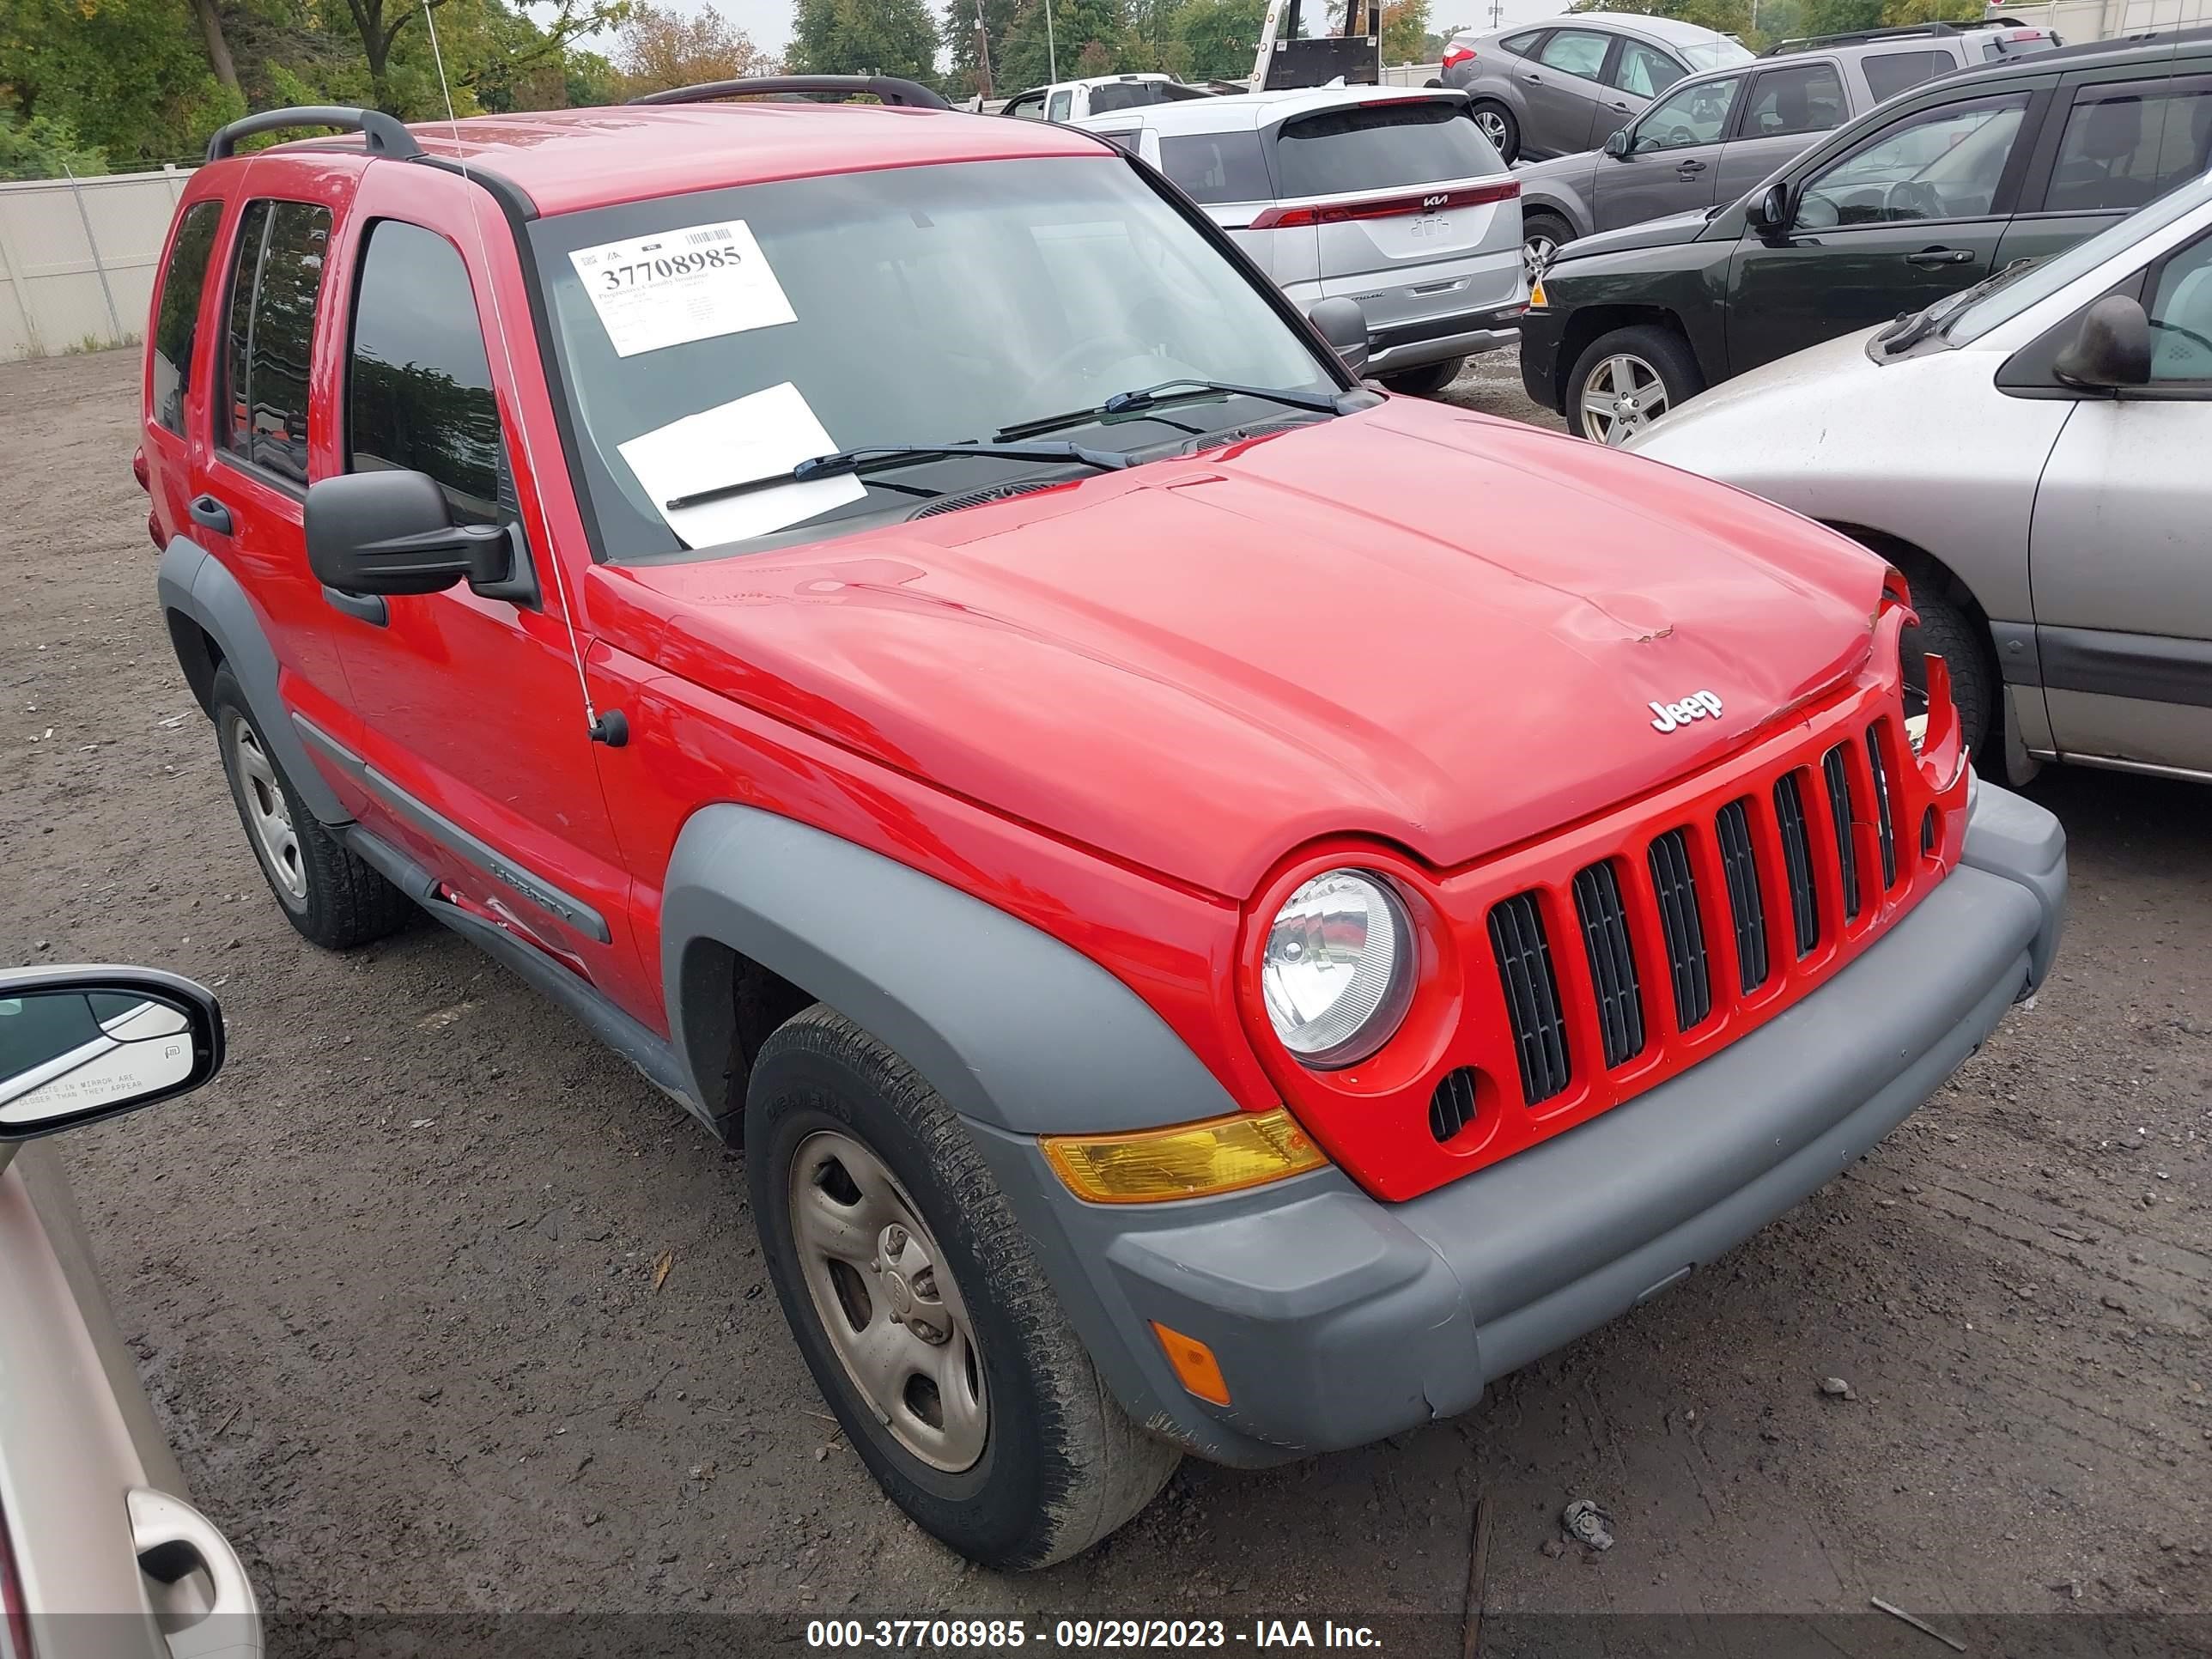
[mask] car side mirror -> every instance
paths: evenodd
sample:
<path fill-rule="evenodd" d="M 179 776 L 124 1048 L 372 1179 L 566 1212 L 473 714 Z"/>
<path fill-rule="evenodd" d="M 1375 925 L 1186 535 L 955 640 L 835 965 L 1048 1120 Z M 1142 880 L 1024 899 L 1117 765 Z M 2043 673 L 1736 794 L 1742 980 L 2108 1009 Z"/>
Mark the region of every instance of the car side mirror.
<path fill-rule="evenodd" d="M 349 594 L 415 595 L 442 591 L 466 578 L 480 592 L 507 582 L 514 572 L 514 547 L 506 527 L 495 525 L 455 525 L 443 491 L 434 480 L 417 471 L 383 470 L 337 475 L 313 483 L 307 491 L 303 516 L 308 563 L 323 586 Z"/>
<path fill-rule="evenodd" d="M 2089 390 L 2112 391 L 2144 385 L 2149 381 L 2153 354 L 2149 326 L 2145 309 L 2136 299 L 2124 295 L 2108 295 L 2093 302 L 2083 313 L 2073 339 L 2060 350 L 2051 364 L 2054 376 L 2063 384 Z"/>
<path fill-rule="evenodd" d="M 1617 129 L 1607 137 L 1602 147 L 1605 153 L 1616 159 L 1626 158 L 1630 153 L 1632 140 L 1628 128 Z"/>
<path fill-rule="evenodd" d="M 1308 317 L 1336 352 L 1346 368 L 1357 378 L 1364 374 L 1370 353 L 1368 329 L 1364 310 L 1356 301 L 1341 296 L 1322 299 L 1310 308 Z"/>
<path fill-rule="evenodd" d="M 1789 191 L 1785 185 L 1776 182 L 1758 194 L 1747 206 L 1747 221 L 1753 229 L 1763 234 L 1778 232 L 1786 227 L 1789 218 Z"/>
<path fill-rule="evenodd" d="M 98 1121 L 200 1087 L 216 1074 L 223 1058 L 223 1023 L 214 995 L 190 980 L 156 970 L 129 967 L 89 966 L 28 969 L 0 975 L 0 1166 L 4 1166 L 14 1143 Z"/>

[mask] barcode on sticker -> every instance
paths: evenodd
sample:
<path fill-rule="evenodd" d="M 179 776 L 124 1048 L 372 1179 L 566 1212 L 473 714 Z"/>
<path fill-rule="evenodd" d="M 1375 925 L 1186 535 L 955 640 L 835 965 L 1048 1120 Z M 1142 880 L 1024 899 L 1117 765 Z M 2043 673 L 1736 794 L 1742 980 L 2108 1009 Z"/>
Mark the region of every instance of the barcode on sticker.
<path fill-rule="evenodd" d="M 732 240 L 731 231 L 726 227 L 718 227 L 686 233 L 686 243 L 694 246 L 728 241 Z"/>

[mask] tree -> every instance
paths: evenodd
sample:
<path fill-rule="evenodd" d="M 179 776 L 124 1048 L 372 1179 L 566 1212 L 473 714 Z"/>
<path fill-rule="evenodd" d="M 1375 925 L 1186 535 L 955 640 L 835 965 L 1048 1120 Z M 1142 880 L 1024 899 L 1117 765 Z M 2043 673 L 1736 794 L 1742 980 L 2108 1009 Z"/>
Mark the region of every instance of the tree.
<path fill-rule="evenodd" d="M 227 116 L 242 112 L 240 101 L 215 76 L 185 0 L 0 0 L 0 104 L 27 123 L 40 116 L 52 117 L 117 165 L 182 160 Z"/>
<path fill-rule="evenodd" d="M 1016 13 L 1017 0 L 946 0 L 942 33 L 951 66 L 946 91 L 957 99 L 988 94 L 1002 96 L 1022 89 L 1007 82 L 1000 68 L 1001 46 Z M 984 23 L 980 37 L 976 22 L 980 13 Z"/>
<path fill-rule="evenodd" d="M 1176 32 L 1188 55 L 1189 76 L 1195 80 L 1241 79 L 1251 74 L 1265 13 L 1265 0 L 1184 0 L 1175 18 Z"/>
<path fill-rule="evenodd" d="M 750 38 L 709 5 L 689 18 L 672 9 L 641 3 L 635 5 L 618 33 L 614 58 L 629 95 L 682 86 L 773 72 L 777 66 Z"/>
<path fill-rule="evenodd" d="M 1383 0 L 1382 9 L 1381 54 L 1383 64 L 1396 65 L 1432 61 L 1426 56 L 1430 0 Z"/>
<path fill-rule="evenodd" d="M 106 158 L 99 149 L 85 145 L 68 122 L 43 115 L 20 123 L 12 113 L 0 110 L 0 179 L 44 179 L 72 174 L 82 177 L 107 173 Z"/>
<path fill-rule="evenodd" d="M 461 7 L 453 0 L 345 0 L 346 10 L 358 39 L 374 102 L 379 108 L 404 117 L 428 101 L 428 115 L 442 113 L 442 100 L 407 94 L 394 76 L 394 52 L 404 31 L 431 12 L 454 6 L 454 14 L 438 25 L 441 45 L 452 38 L 456 47 L 447 57 L 447 88 L 465 87 L 472 96 L 481 88 L 512 88 L 540 64 L 556 69 L 570 44 L 604 27 L 617 26 L 628 15 L 630 0 L 554 0 L 554 16 L 542 24 L 495 0 Z M 493 106 L 504 102 L 495 90 Z"/>
<path fill-rule="evenodd" d="M 1024 0 L 1002 46 L 998 79 L 1002 94 L 1049 82 L 1055 58 L 1060 78 L 1127 71 L 1145 66 L 1140 45 L 1133 39 L 1124 0 Z M 1091 54 L 1090 61 L 1103 67 L 1079 71 L 1077 66 L 1094 43 L 1102 50 Z M 1050 36 L 1046 30 L 1046 6 L 1052 6 Z"/>
<path fill-rule="evenodd" d="M 936 60 L 939 42 L 937 20 L 925 0 L 798 0 L 788 62 L 794 72 L 823 74 L 878 73 L 909 79 L 933 88 L 937 80 Z"/>

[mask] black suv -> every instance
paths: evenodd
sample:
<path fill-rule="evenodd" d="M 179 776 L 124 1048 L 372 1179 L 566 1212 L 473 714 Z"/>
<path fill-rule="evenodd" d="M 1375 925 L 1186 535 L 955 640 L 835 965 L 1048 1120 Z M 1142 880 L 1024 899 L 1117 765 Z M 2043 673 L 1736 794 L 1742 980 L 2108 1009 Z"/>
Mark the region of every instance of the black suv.
<path fill-rule="evenodd" d="M 1522 326 L 1522 372 L 1529 396 L 1565 415 L 1571 431 L 1616 443 L 1707 386 L 1815 343 L 1910 312 L 2022 258 L 2040 258 L 2082 239 L 2206 168 L 2212 149 L 2212 29 L 2063 50 L 1946 76 L 1869 111 L 1718 212 L 1680 214 L 1568 245 L 1536 284 Z"/>

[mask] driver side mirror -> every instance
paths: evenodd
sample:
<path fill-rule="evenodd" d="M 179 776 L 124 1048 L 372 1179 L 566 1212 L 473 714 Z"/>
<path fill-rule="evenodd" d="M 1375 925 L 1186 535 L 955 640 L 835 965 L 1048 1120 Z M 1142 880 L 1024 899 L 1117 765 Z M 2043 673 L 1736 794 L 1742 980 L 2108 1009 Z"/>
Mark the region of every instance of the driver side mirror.
<path fill-rule="evenodd" d="M 1309 318 L 1337 353 L 1346 368 L 1356 379 L 1364 374 L 1370 353 L 1369 335 L 1364 311 L 1357 301 L 1344 297 L 1328 297 L 1316 303 L 1308 312 Z"/>
<path fill-rule="evenodd" d="M 1610 133 L 1605 140 L 1602 148 L 1607 155 L 1616 159 L 1625 159 L 1631 152 L 1632 139 L 1627 127 L 1622 127 Z"/>
<path fill-rule="evenodd" d="M 2074 337 L 2058 353 L 2052 364 L 2052 374 L 2063 384 L 2084 389 L 2113 392 L 2148 383 L 2154 355 L 2147 313 L 2139 301 L 2126 295 L 2108 295 L 2092 303 L 2084 312 Z"/>
<path fill-rule="evenodd" d="M 317 481 L 308 488 L 303 514 L 308 563 L 322 585 L 348 594 L 416 595 L 443 591 L 465 579 L 487 597 L 517 597 L 500 591 L 514 575 L 514 547 L 504 526 L 454 524 L 444 492 L 434 479 L 417 471 L 385 470 L 336 475 Z"/>
<path fill-rule="evenodd" d="M 198 1088 L 214 1077 L 223 1061 L 223 1024 L 214 995 L 188 979 L 149 969 L 94 966 L 30 969 L 0 975 L 0 1166 L 5 1166 L 13 1143 L 104 1120 Z"/>
<path fill-rule="evenodd" d="M 1768 186 L 1751 201 L 1747 209 L 1747 221 L 1753 229 L 1764 234 L 1782 231 L 1789 223 L 1790 204 L 1789 191 L 1786 185 L 1778 182 Z"/>

